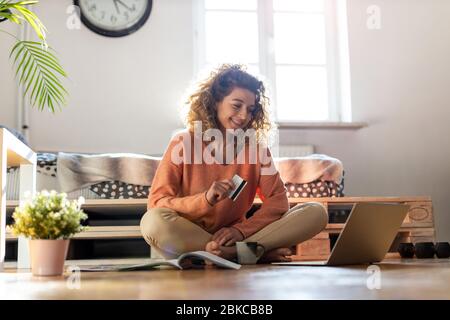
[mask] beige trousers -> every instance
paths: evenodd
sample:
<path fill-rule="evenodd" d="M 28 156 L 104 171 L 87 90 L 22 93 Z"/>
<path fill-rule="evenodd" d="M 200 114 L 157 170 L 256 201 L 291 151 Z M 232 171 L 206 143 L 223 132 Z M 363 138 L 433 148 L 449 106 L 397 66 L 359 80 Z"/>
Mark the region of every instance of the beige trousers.
<path fill-rule="evenodd" d="M 204 250 L 207 243 L 211 241 L 212 235 L 194 223 L 180 216 L 174 210 L 166 208 L 154 208 L 147 211 L 142 218 L 140 223 L 141 231 L 145 240 L 157 254 L 167 259 L 178 257 L 182 253 L 191 251 Z M 309 203 L 299 204 L 289 210 L 278 220 L 268 225 L 243 241 L 256 242 L 264 246 L 266 252 L 276 248 L 291 247 L 311 238 L 323 230 L 328 222 L 328 216 L 326 208 L 318 203 L 310 202 Z"/>

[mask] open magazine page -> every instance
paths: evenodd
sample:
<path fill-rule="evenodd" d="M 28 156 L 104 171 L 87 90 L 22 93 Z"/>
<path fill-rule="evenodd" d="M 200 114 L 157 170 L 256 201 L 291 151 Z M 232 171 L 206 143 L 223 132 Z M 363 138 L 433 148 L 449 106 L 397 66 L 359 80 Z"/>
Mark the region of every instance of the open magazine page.
<path fill-rule="evenodd" d="M 196 251 L 192 252 L 188 252 L 183 254 L 177 259 L 180 263 L 182 265 L 183 260 L 188 259 L 196 259 L 205 260 L 210 262 L 220 267 L 225 268 L 233 269 L 237 270 L 240 269 L 241 265 L 225 259 L 218 256 L 205 251 Z"/>
<path fill-rule="evenodd" d="M 120 271 L 134 271 L 155 269 L 162 266 L 171 266 L 180 269 L 185 269 L 199 267 L 199 262 L 203 262 L 208 261 L 219 267 L 233 269 L 237 270 L 240 269 L 241 265 L 204 251 L 196 251 L 194 252 L 188 252 L 181 255 L 176 259 L 155 261 L 139 264 L 110 265 L 112 264 L 92 266 L 82 267 L 79 270 L 83 272 Z"/>
<path fill-rule="evenodd" d="M 80 271 L 85 272 L 98 272 L 105 271 L 103 272 L 112 271 L 135 271 L 156 269 L 162 266 L 169 266 L 177 268 L 182 269 L 178 262 L 177 258 L 172 260 L 161 260 L 155 261 L 139 264 L 105 264 L 93 266 L 88 266 L 80 267 Z"/>

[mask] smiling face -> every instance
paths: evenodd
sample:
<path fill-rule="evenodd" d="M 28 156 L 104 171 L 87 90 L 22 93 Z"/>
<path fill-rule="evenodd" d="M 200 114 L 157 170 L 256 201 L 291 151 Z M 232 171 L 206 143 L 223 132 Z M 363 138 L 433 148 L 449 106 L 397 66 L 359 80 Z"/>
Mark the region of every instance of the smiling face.
<path fill-rule="evenodd" d="M 252 119 L 253 114 L 256 108 L 255 103 L 256 97 L 254 93 L 246 89 L 235 87 L 230 93 L 230 94 L 224 97 L 222 101 L 217 104 L 217 117 L 221 131 L 225 132 L 226 129 L 245 129 Z"/>

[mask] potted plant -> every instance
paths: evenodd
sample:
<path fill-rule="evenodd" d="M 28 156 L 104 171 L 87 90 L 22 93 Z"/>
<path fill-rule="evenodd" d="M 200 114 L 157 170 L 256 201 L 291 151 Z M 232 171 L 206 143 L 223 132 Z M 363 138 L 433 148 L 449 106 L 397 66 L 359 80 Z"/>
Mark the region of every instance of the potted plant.
<path fill-rule="evenodd" d="M 68 200 L 66 193 L 58 193 L 52 189 L 51 193 L 45 190 L 36 194 L 22 205 L 16 208 L 13 214 L 14 222 L 11 228 L 12 232 L 17 235 L 22 235 L 30 239 L 30 247 L 31 267 L 33 275 L 45 276 L 60 275 L 63 273 L 65 259 L 67 254 L 69 243 L 69 238 L 75 234 L 87 228 L 81 225 L 81 221 L 86 219 L 87 215 L 81 210 L 81 206 L 84 202 L 84 198 L 81 197 L 77 200 Z"/>
<path fill-rule="evenodd" d="M 24 1 L 0 0 L 0 23 L 15 23 L 19 25 L 26 23 L 30 25 L 39 39 L 39 41 L 33 41 L 23 40 L 8 32 L 0 28 L 0 32 L 13 38 L 15 43 L 11 50 L 10 55 L 16 70 L 15 73 L 17 81 L 23 88 L 23 95 L 28 96 L 31 106 L 37 106 L 40 111 L 46 108 L 53 112 L 55 111 L 55 106 L 61 107 L 66 104 L 67 92 L 60 78 L 68 77 L 66 73 L 48 45 L 46 39 L 46 28 L 34 12 L 28 9 L 29 6 L 33 6 L 39 4 L 36 0 Z"/>

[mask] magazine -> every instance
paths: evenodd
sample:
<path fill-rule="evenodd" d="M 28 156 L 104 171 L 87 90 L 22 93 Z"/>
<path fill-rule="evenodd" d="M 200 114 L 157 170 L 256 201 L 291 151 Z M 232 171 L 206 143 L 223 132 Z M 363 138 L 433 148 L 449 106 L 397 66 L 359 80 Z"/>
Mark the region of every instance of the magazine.
<path fill-rule="evenodd" d="M 154 269 L 161 266 L 171 266 L 180 269 L 187 269 L 199 267 L 204 265 L 206 261 L 207 261 L 219 267 L 237 270 L 241 268 L 241 265 L 205 251 L 194 251 L 181 254 L 177 259 L 163 260 L 140 264 L 116 265 L 103 265 L 80 267 L 80 271 L 85 272 L 115 271 L 137 271 Z"/>

